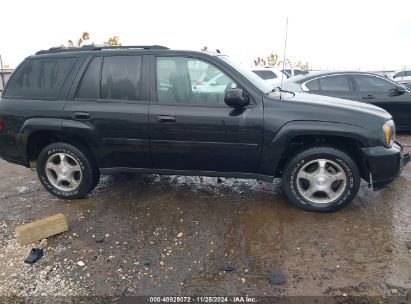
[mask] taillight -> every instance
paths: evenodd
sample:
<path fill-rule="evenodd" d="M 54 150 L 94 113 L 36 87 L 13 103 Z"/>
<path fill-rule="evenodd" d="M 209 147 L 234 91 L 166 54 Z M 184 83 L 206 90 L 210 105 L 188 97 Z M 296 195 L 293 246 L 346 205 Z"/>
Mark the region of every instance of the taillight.
<path fill-rule="evenodd" d="M 0 117 L 0 132 L 2 132 L 4 128 L 4 122 L 3 118 Z"/>

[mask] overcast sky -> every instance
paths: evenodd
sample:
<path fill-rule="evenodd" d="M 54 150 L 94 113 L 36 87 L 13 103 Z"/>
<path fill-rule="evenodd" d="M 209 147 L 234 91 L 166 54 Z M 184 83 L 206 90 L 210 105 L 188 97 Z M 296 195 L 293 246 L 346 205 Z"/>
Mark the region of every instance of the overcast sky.
<path fill-rule="evenodd" d="M 209 0 L 201 1 L 190 0 L 108 1 L 37 1 L 3 0 L 1 6 L 0 53 L 3 58 L 3 63 L 14 67 L 26 57 L 41 49 L 45 49 L 67 43 L 69 39 L 78 39 L 83 31 L 89 32 L 92 42 L 101 43 L 110 36 L 117 35 L 123 45 L 154 44 L 164 45 L 171 48 L 197 50 L 206 45 L 211 49 L 219 48 L 225 53 L 246 65 L 251 65 L 254 58 L 258 56 L 266 56 L 272 51 L 282 56 L 284 45 L 286 17 L 289 18 L 287 57 L 292 61 L 306 61 L 315 69 L 356 69 L 366 70 L 399 69 L 406 65 L 411 66 L 411 0 L 371 1 L 367 0 L 321 1 L 296 1 L 291 0 L 277 1 L 244 0 L 238 1 Z"/>

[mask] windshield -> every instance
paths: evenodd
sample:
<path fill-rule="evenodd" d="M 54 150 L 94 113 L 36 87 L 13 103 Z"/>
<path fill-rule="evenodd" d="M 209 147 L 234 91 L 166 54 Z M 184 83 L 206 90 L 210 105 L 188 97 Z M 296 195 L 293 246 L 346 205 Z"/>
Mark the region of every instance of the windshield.
<path fill-rule="evenodd" d="M 268 93 L 273 90 L 273 87 L 254 73 L 249 69 L 233 61 L 227 56 L 219 56 L 220 60 L 221 59 L 237 70 L 255 86 L 264 93 Z"/>

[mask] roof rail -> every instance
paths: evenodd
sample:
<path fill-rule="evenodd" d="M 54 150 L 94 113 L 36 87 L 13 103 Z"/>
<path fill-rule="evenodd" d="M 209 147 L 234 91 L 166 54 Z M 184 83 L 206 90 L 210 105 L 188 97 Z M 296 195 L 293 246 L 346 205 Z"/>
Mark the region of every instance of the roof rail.
<path fill-rule="evenodd" d="M 85 45 L 81 47 L 53 47 L 48 50 L 43 50 L 36 52 L 36 55 L 54 53 L 71 52 L 88 51 L 92 51 L 108 49 L 168 49 L 167 47 L 158 45 L 150 45 L 122 46 L 111 46 L 103 45 L 101 46 L 97 45 Z"/>

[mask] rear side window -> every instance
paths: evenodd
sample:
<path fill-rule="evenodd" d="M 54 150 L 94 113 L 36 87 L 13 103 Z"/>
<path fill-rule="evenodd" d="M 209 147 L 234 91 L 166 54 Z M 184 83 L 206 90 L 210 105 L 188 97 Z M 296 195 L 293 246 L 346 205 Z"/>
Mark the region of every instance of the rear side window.
<path fill-rule="evenodd" d="M 104 57 L 101 80 L 101 99 L 130 100 L 140 100 L 141 92 L 141 56 L 112 56 L 108 57 Z"/>
<path fill-rule="evenodd" d="M 320 84 L 321 91 L 334 91 L 349 92 L 350 90 L 348 80 L 346 76 L 340 75 L 336 75 L 338 76 L 331 76 L 323 77 L 318 79 Z"/>
<path fill-rule="evenodd" d="M 273 79 L 277 78 L 276 73 L 275 75 L 272 71 L 266 70 L 254 70 L 256 71 L 252 71 L 256 74 L 261 78 L 265 80 L 269 79 Z"/>
<path fill-rule="evenodd" d="M 13 97 L 25 99 L 57 99 L 57 98 L 66 78 L 71 70 L 77 58 L 57 58 L 55 59 L 36 59 L 26 60 L 9 81 L 4 94 L 5 97 Z"/>
<path fill-rule="evenodd" d="M 90 63 L 85 73 L 84 74 L 77 92 L 77 98 L 86 99 L 98 99 L 100 95 L 100 70 L 102 58 L 100 57 L 95 57 Z"/>

